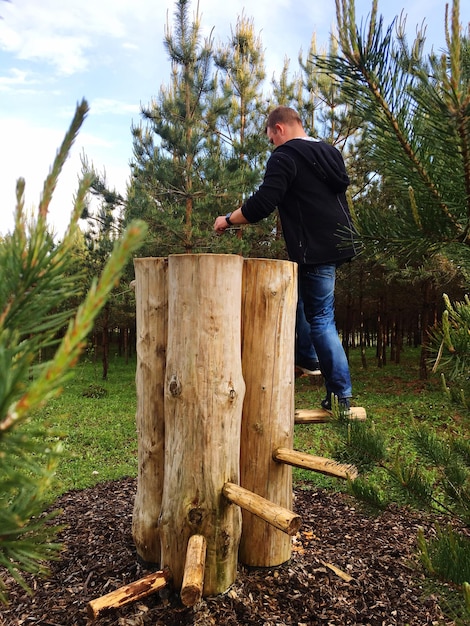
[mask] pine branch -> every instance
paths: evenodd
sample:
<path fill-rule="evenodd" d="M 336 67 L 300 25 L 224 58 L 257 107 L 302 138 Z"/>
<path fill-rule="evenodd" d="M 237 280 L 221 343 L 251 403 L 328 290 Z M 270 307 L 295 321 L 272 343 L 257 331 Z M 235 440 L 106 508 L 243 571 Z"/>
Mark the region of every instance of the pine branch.
<path fill-rule="evenodd" d="M 45 181 L 40 201 L 38 215 L 38 224 L 45 224 L 49 205 L 57 183 L 58 178 L 76 137 L 89 109 L 87 102 L 83 99 L 76 109 L 74 117 L 68 131 L 65 136 L 64 140 L 56 155 L 53 165 Z"/>
<path fill-rule="evenodd" d="M 24 214 L 24 181 L 18 180 L 14 233 L 0 242 L 0 266 L 3 272 L 0 287 L 0 366 L 2 373 L 0 380 L 0 563 L 21 586 L 28 589 L 21 572 L 41 574 L 46 571 L 45 561 L 57 556 L 59 547 L 53 540 L 58 529 L 48 523 L 55 514 L 42 515 L 46 498 L 61 450 L 61 443 L 51 444 L 52 434 L 43 429 L 38 433 L 22 432 L 20 426 L 33 418 L 33 411 L 58 394 L 84 348 L 86 338 L 131 255 L 142 244 L 146 230 L 142 222 L 131 222 L 121 240 L 115 243 L 114 249 L 99 279 L 95 280 L 74 317 L 64 302 L 78 295 L 80 273 L 72 269 L 74 236 L 91 180 L 86 175 L 80 184 L 69 227 L 62 242 L 56 245 L 47 229 L 47 208 L 62 166 L 87 110 L 86 102 L 82 102 L 47 177 L 36 220 L 27 225 Z M 28 376 L 37 353 L 59 343 L 53 358 L 36 368 L 33 380 Z M 56 334 L 70 320 L 65 336 L 59 341 Z M 5 601 L 5 585 L 0 579 L 0 601 Z"/>
<path fill-rule="evenodd" d="M 469 246 L 470 224 L 470 128 L 468 115 L 470 100 L 468 73 L 468 39 L 460 34 L 458 0 L 454 0 L 451 29 L 447 36 L 448 50 L 438 59 L 432 52 L 426 59 L 423 53 L 424 31 L 419 31 L 412 47 L 408 48 L 404 32 L 404 20 L 400 18 L 394 40 L 392 29 L 396 21 L 382 34 L 383 19 L 377 15 L 377 2 L 373 2 L 369 23 L 359 29 L 356 25 L 353 0 L 338 0 L 336 4 L 340 53 L 331 53 L 325 58 L 315 56 L 316 65 L 327 75 L 335 77 L 347 103 L 352 106 L 367 130 L 369 169 L 379 172 L 379 188 L 393 192 L 383 198 L 383 210 L 376 216 L 377 198 L 368 210 L 367 194 L 359 197 L 357 229 L 371 253 L 379 254 L 385 244 L 388 254 L 392 245 L 405 264 L 412 258 L 443 252 L 454 258 L 457 246 Z"/>
<path fill-rule="evenodd" d="M 83 304 L 79 307 L 76 317 L 71 323 L 53 359 L 44 370 L 38 379 L 32 383 L 27 392 L 21 396 L 19 400 L 12 405 L 6 416 L 0 423 L 0 433 L 9 429 L 18 421 L 22 419 L 32 411 L 60 393 L 64 379 L 69 371 L 75 364 L 84 347 L 84 340 L 92 329 L 94 320 L 105 303 L 111 291 L 119 277 L 128 258 L 142 243 L 145 230 L 144 224 L 135 222 L 126 231 L 120 241 L 118 241 L 113 252 L 104 269 L 99 281 L 94 281 Z"/>
<path fill-rule="evenodd" d="M 405 72 L 396 61 L 397 54 L 392 45 L 392 23 L 383 39 L 380 39 L 382 30 L 382 18 L 377 22 L 377 2 L 374 0 L 369 26 L 368 36 L 364 37 L 355 27 L 354 2 L 347 3 L 343 0 L 342 7 L 337 3 L 337 22 L 343 26 L 340 30 L 340 40 L 343 57 L 333 57 L 321 63 L 326 69 L 333 69 L 346 83 L 344 87 L 347 93 L 349 85 L 357 99 L 358 83 L 362 85 L 361 94 L 364 99 L 358 106 L 365 106 L 365 112 L 372 117 L 374 123 L 388 131 L 392 131 L 413 169 L 417 173 L 440 207 L 443 213 L 462 236 L 462 229 L 450 211 L 437 186 L 409 139 L 410 126 L 404 127 L 403 122 L 406 118 L 405 110 L 414 111 L 412 101 L 406 102 L 394 113 L 392 106 L 398 104 L 391 98 L 400 97 L 410 93 L 416 79 L 416 74 Z M 380 57 L 379 74 L 376 73 L 377 57 Z M 371 95 L 375 103 L 367 102 Z"/>

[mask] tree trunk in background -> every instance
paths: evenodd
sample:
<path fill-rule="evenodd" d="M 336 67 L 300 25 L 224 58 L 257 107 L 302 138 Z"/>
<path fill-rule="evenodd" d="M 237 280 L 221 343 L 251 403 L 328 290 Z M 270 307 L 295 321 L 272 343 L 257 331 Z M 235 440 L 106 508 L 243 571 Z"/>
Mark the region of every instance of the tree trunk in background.
<path fill-rule="evenodd" d="M 108 376 L 109 360 L 109 328 L 110 306 L 109 302 L 107 302 L 104 308 L 103 313 L 102 345 L 102 379 L 106 381 Z"/>
<path fill-rule="evenodd" d="M 361 363 L 363 368 L 367 370 L 366 343 L 366 334 L 364 320 L 364 271 L 362 267 L 360 272 L 359 293 L 359 320 L 360 318 L 359 335 L 360 339 L 359 339 L 361 358 Z"/>
<path fill-rule="evenodd" d="M 122 329 L 123 333 L 124 352 L 126 365 L 129 363 L 129 330 L 127 326 Z"/>
<path fill-rule="evenodd" d="M 419 375 L 421 380 L 427 380 L 428 376 L 428 370 L 427 361 L 429 356 L 428 352 L 429 340 L 428 332 L 430 325 L 430 317 L 429 313 L 430 305 L 430 282 L 425 282 L 422 289 L 422 297 L 421 301 L 422 305 L 421 314 L 421 346 Z"/>
<path fill-rule="evenodd" d="M 145 561 L 159 564 L 161 551 L 158 524 L 161 508 L 164 468 L 164 380 L 165 376 L 168 308 L 167 277 L 167 259 L 159 258 L 142 258 L 134 260 L 135 273 L 137 366 L 136 371 L 137 407 L 136 417 L 137 427 L 139 468 L 137 480 L 137 490 L 134 506 L 132 526 L 133 537 L 139 556 Z"/>
<path fill-rule="evenodd" d="M 297 265 L 288 261 L 257 259 L 245 259 L 243 285 L 242 336 L 242 355 L 243 373 L 247 386 L 243 412 L 240 456 L 241 486 L 287 509 L 292 509 L 292 471 L 291 466 L 275 462 L 272 457 L 274 451 L 280 447 L 293 448 L 294 410 L 294 368 L 295 316 L 297 297 Z M 246 565 L 266 567 L 278 565 L 288 560 L 291 555 L 291 537 L 252 514 L 243 510 L 243 524 L 239 555 L 240 561 Z"/>

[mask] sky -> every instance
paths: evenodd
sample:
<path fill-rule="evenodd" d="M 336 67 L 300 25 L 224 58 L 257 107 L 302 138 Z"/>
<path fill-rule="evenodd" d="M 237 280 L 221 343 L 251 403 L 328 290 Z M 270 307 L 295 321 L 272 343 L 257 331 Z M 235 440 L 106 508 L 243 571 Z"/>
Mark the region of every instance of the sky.
<path fill-rule="evenodd" d="M 69 220 L 83 157 L 107 178 L 108 185 L 125 195 L 132 156 L 131 126 L 141 124 L 140 107 L 148 105 L 170 78 L 170 63 L 163 43 L 166 24 L 172 27 L 176 0 L 0 0 L 0 234 L 12 231 L 16 199 L 15 190 L 18 177 L 26 179 L 26 208 L 34 210 L 38 205 L 43 184 L 56 153 L 71 122 L 77 104 L 85 97 L 90 109 L 63 170 L 50 207 L 49 222 L 58 236 L 64 232 Z M 226 43 L 240 15 L 253 19 L 254 29 L 262 41 L 268 78 L 278 76 L 286 57 L 291 60 L 291 71 L 297 71 L 299 52 L 307 53 L 314 33 L 318 48 L 326 47 L 336 22 L 334 0 L 262 0 L 250 1 L 191 0 L 190 15 L 194 16 L 198 5 L 203 35 L 212 35 L 216 43 Z M 410 41 L 415 36 L 417 26 L 426 25 L 427 44 L 437 50 L 444 48 L 445 0 L 379 0 L 379 11 L 387 27 L 403 9 Z M 355 0 L 357 22 L 365 20 L 370 12 L 372 0 Z M 470 1 L 460 0 L 460 21 L 465 27 L 470 20 Z"/>

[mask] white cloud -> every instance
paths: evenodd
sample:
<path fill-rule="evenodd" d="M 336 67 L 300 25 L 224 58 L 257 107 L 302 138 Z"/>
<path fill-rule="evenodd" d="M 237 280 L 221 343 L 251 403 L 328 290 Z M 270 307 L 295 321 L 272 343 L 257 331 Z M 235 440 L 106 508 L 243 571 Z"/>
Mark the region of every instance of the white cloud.
<path fill-rule="evenodd" d="M 15 68 L 11 68 L 6 76 L 0 76 L 0 91 L 25 90 L 31 91 L 30 86 L 38 84 L 37 79 L 31 77 L 29 72 Z"/>
<path fill-rule="evenodd" d="M 153 24 L 158 28 L 157 16 L 162 13 L 162 3 L 150 3 L 145 0 L 96 0 L 90 1 L 82 0 L 15 0 L 2 6 L 2 20 L 0 20 L 0 46 L 3 50 L 14 54 L 20 59 L 38 62 L 44 62 L 55 68 L 61 74 L 67 75 L 86 70 L 96 59 L 89 55 L 93 50 L 111 40 L 118 40 L 135 48 L 143 40 L 135 36 L 135 26 L 150 28 Z M 146 21 L 146 17 L 152 17 L 152 12 L 155 19 Z"/>
<path fill-rule="evenodd" d="M 138 115 L 140 111 L 139 105 L 135 103 L 128 103 L 113 99 L 105 98 L 95 98 L 90 104 L 90 108 L 94 115 L 125 115 L 134 114 Z"/>
<path fill-rule="evenodd" d="M 25 209 L 34 211 L 38 207 L 44 183 L 54 160 L 56 153 L 62 142 L 66 129 L 62 132 L 56 129 L 36 126 L 22 118 L 0 119 L 0 135 L 9 147 L 8 160 L 3 163 L 0 184 L 0 196 L 3 200 L 0 215 L 0 233 L 4 233 L 13 228 L 14 221 L 13 215 L 16 204 L 16 182 L 20 177 L 25 178 Z M 78 176 L 81 170 L 81 157 L 84 152 L 88 155 L 90 164 L 94 164 L 94 153 L 112 152 L 115 147 L 112 142 L 98 136 L 85 132 L 80 132 L 61 173 L 50 207 L 49 220 L 58 234 L 63 233 L 69 221 L 72 209 L 74 195 L 78 187 Z M 129 174 L 129 169 L 126 162 L 114 162 L 110 159 L 106 168 L 106 177 L 109 184 L 124 195 Z M 103 171 L 98 160 L 95 165 L 99 171 Z"/>
<path fill-rule="evenodd" d="M 68 34 L 60 35 L 56 34 L 42 37 L 26 37 L 18 54 L 19 58 L 29 60 L 46 62 L 55 67 L 58 72 L 65 76 L 71 75 L 86 70 L 89 66 L 90 60 L 86 55 L 87 51 L 92 48 L 91 40 L 83 36 L 79 37 Z M 56 53 L 60 50 L 60 54 Z"/>
<path fill-rule="evenodd" d="M 62 138 L 58 132 L 32 126 L 22 119 L 8 118 L 10 119 L 1 118 L 0 123 L 0 135 L 8 147 L 8 160 L 5 160 L 2 166 L 3 173 L 0 190 L 0 196 L 2 200 L 2 214 L 0 226 L 0 231 L 4 232 L 12 227 L 13 221 L 13 213 L 16 202 L 16 182 L 20 177 L 25 179 L 25 208 L 29 209 L 34 206 L 38 206 L 43 184 Z"/>

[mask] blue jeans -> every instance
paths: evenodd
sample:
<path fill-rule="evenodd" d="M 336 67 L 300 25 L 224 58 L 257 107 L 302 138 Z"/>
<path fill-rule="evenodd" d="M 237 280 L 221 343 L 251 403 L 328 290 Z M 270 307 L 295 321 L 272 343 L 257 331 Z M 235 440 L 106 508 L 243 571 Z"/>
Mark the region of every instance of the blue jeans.
<path fill-rule="evenodd" d="M 299 265 L 299 291 L 304 304 L 305 315 L 310 327 L 311 338 L 320 363 L 320 368 L 325 380 L 327 397 L 329 401 L 332 393 L 340 399 L 352 397 L 352 388 L 348 361 L 336 328 L 334 308 L 334 296 L 336 272 L 336 264 L 326 264 L 322 265 Z"/>
<path fill-rule="evenodd" d="M 313 363 L 318 362 L 318 358 L 312 343 L 310 332 L 310 326 L 307 321 L 305 315 L 303 301 L 299 292 L 296 314 L 296 364 L 308 363 L 313 362 Z"/>

